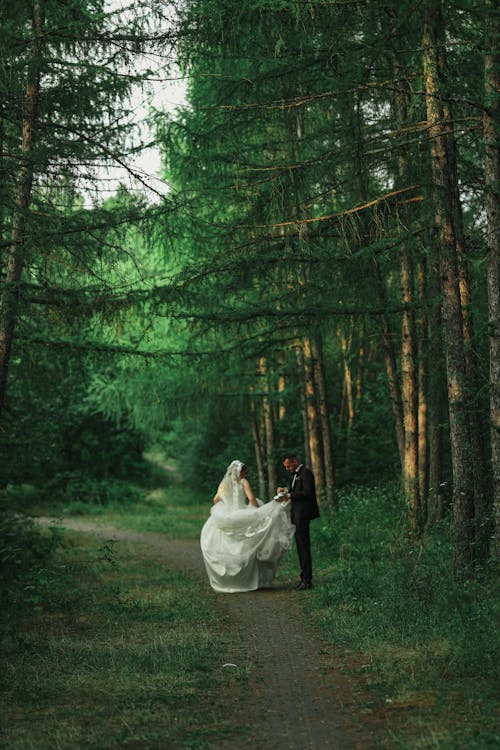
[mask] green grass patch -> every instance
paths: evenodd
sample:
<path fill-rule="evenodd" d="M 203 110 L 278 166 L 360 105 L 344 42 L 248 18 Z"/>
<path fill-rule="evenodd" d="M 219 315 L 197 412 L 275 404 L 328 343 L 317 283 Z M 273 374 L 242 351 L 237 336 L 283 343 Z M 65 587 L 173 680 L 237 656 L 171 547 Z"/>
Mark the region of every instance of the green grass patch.
<path fill-rule="evenodd" d="M 311 526 L 315 569 L 315 588 L 300 600 L 328 640 L 352 652 L 364 652 L 364 673 L 386 707 L 406 716 L 402 728 L 395 731 L 392 741 L 399 748 L 438 748 L 442 750 L 481 750 L 498 746 L 500 739 L 498 689 L 500 646 L 498 636 L 500 605 L 497 580 L 493 570 L 483 570 L 475 581 L 457 582 L 451 574 L 451 551 L 449 530 L 445 525 L 430 531 L 421 543 L 410 542 L 407 536 L 405 516 L 397 488 L 386 486 L 376 488 L 354 488 L 342 494 L 339 511 L 333 516 L 324 509 L 322 517 Z"/>
<path fill-rule="evenodd" d="M 141 485 L 121 479 L 97 479 L 79 472 L 58 474 L 41 487 L 26 485 L 9 486 L 0 493 L 0 506 L 37 516 L 52 515 L 60 518 L 82 516 L 98 524 L 141 531 L 152 531 L 161 532 L 177 538 L 198 538 L 203 524 L 208 518 L 215 490 L 193 487 L 193 482 L 181 482 L 176 475 L 175 467 L 162 463 L 161 457 L 155 454 L 145 454 L 149 462 Z"/>
<path fill-rule="evenodd" d="M 2 628 L 2 747 L 8 750 L 71 748 L 148 748 L 189 750 L 210 748 L 230 733 L 230 724 L 224 724 L 225 711 L 218 704 L 218 693 L 231 679 L 236 694 L 245 681 L 245 674 L 222 669 L 226 627 L 205 584 L 170 569 L 143 546 L 118 541 L 111 547 L 81 535 L 69 534 L 49 564 L 51 585 L 30 615 L 12 612 Z"/>
<path fill-rule="evenodd" d="M 102 523 L 140 531 L 150 531 L 161 532 L 177 538 L 198 538 L 202 527 L 209 515 L 211 504 L 211 496 L 205 495 L 199 492 L 194 492 L 185 484 L 175 484 L 168 487 L 149 490 L 145 492 L 141 501 L 134 504 L 125 506 L 115 505 L 103 509 L 96 518 Z M 69 508 L 67 512 L 71 513 L 73 509 Z"/>

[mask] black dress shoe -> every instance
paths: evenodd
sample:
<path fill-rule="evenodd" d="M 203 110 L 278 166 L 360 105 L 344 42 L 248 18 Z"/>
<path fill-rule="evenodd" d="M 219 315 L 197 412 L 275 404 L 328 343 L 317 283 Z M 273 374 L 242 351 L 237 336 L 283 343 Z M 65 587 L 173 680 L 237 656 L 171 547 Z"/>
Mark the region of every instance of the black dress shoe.
<path fill-rule="evenodd" d="M 312 588 L 312 583 L 308 583 L 304 581 L 301 581 L 294 587 L 296 591 L 300 591 L 307 590 Z"/>

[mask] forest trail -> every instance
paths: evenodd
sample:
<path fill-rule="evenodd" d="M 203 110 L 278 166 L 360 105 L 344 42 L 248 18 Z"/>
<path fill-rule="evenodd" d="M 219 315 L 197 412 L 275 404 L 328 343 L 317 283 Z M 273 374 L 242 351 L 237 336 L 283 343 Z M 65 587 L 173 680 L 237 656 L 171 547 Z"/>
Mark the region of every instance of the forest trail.
<path fill-rule="evenodd" d="M 362 694 L 367 692 L 361 678 L 344 676 L 347 662 L 343 654 L 335 654 L 335 648 L 324 642 L 302 615 L 297 598 L 308 594 L 298 594 L 287 585 L 276 583 L 273 588 L 242 594 L 223 595 L 212 592 L 226 624 L 224 634 L 228 649 L 220 669 L 234 670 L 235 678 L 227 680 L 227 695 L 218 695 L 217 705 L 226 707 L 221 720 L 226 726 L 229 715 L 235 731 L 225 742 L 218 741 L 215 750 L 244 750 L 263 746 L 268 750 L 365 750 L 390 747 L 383 739 L 386 729 L 383 711 L 374 713 L 368 710 Z M 134 531 L 100 526 L 82 519 L 66 519 L 38 518 L 38 522 L 44 525 L 53 524 L 108 540 L 125 541 L 127 545 L 140 546 L 140 553 L 197 577 L 206 576 L 198 540 L 174 539 L 160 533 Z M 242 666 L 248 681 L 240 679 Z"/>

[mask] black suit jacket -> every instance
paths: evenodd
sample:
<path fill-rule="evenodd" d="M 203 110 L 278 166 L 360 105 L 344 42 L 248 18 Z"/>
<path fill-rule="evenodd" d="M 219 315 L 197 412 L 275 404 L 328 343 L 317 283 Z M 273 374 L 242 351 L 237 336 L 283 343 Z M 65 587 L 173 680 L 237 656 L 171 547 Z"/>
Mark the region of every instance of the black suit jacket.
<path fill-rule="evenodd" d="M 309 520 L 319 517 L 319 509 L 316 496 L 315 483 L 313 472 L 307 467 L 303 465 L 300 466 L 293 486 L 290 490 L 290 494 L 292 503 L 292 523 Z"/>

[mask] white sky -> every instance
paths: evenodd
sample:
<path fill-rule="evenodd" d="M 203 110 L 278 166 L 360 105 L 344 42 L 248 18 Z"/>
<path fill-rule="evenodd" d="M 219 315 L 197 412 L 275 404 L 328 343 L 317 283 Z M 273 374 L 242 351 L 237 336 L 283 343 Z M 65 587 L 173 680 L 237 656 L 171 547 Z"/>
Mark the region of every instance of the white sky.
<path fill-rule="evenodd" d="M 150 131 L 146 122 L 147 116 L 151 109 L 161 110 L 167 112 L 173 112 L 175 108 L 184 102 L 185 90 L 185 84 L 181 81 L 153 81 L 147 83 L 148 93 L 136 89 L 132 97 L 132 106 L 136 114 L 137 122 L 142 124 L 141 128 L 144 141 L 148 141 L 154 137 L 154 132 Z M 162 194 L 167 193 L 168 187 L 161 177 L 161 155 L 157 147 L 142 150 L 130 165 L 133 170 L 139 174 L 141 178 L 155 190 Z M 127 184 L 131 177 L 123 174 L 124 170 L 117 168 L 122 175 L 119 179 L 125 180 Z M 157 199 L 156 194 L 151 191 L 148 197 L 152 201 Z M 139 190 L 142 186 L 135 181 L 135 188 Z M 144 192 L 148 192 L 144 186 Z"/>
<path fill-rule="evenodd" d="M 128 189 L 142 193 L 150 203 L 160 200 L 158 194 L 165 195 L 168 191 L 168 184 L 161 178 L 161 154 L 157 148 L 148 148 L 142 150 L 132 161 L 126 160 L 127 166 L 141 178 L 137 181 L 125 168 L 117 164 L 112 168 L 102 171 L 98 176 L 99 183 L 97 196 L 88 194 L 85 200 L 90 204 L 96 201 L 101 202 L 115 193 L 119 184 L 123 183 Z M 132 92 L 130 104 L 135 116 L 135 120 L 141 127 L 141 140 L 147 142 L 153 139 L 155 133 L 149 129 L 146 119 L 152 109 L 172 112 L 178 106 L 184 103 L 185 91 L 185 82 L 181 80 L 164 80 L 174 74 L 161 69 L 162 61 L 154 56 L 141 56 L 136 63 L 136 67 L 153 69 L 153 80 L 146 83 L 142 90 L 138 85 Z M 107 5 L 110 11 L 130 7 L 130 0 L 108 0 Z"/>

